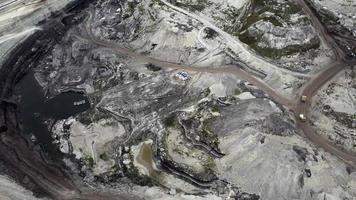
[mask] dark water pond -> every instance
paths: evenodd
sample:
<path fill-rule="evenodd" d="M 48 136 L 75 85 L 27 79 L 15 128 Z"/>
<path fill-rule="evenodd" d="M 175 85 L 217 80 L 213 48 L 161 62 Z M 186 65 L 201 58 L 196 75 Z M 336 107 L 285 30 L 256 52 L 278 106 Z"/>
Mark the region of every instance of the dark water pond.
<path fill-rule="evenodd" d="M 57 147 L 53 144 L 53 140 L 46 124 L 44 122 L 49 119 L 59 120 L 68 118 L 69 117 L 80 113 L 90 108 L 89 99 L 84 94 L 76 92 L 64 92 L 50 99 L 46 98 L 43 90 L 34 77 L 34 72 L 30 71 L 18 84 L 18 92 L 21 96 L 21 99 L 19 107 L 21 112 L 21 118 L 25 134 L 34 134 L 45 151 L 46 151 L 52 155 L 58 155 L 59 153 Z"/>

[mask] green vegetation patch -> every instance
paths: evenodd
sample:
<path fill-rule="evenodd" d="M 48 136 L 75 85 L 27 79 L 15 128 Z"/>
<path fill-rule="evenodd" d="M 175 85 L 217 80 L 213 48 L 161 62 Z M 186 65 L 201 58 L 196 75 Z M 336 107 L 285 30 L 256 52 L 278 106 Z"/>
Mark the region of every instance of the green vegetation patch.
<path fill-rule="evenodd" d="M 90 155 L 85 155 L 83 158 L 83 160 L 84 164 L 90 168 L 91 169 L 93 169 L 95 164 L 96 164 L 93 158 L 94 157 L 88 156 Z"/>
<path fill-rule="evenodd" d="M 213 158 L 211 157 L 209 157 L 205 164 L 205 166 L 207 169 L 208 170 L 214 171 L 214 169 L 216 166 L 216 164 Z"/>
<path fill-rule="evenodd" d="M 109 157 L 105 152 L 99 155 L 100 160 L 101 159 L 104 161 L 108 161 L 109 159 Z"/>
<path fill-rule="evenodd" d="M 220 112 L 220 109 L 218 105 L 213 105 L 211 110 L 213 111 L 211 112 Z"/>
<path fill-rule="evenodd" d="M 139 3 L 135 1 L 130 1 L 132 2 L 127 2 L 127 8 L 128 16 L 132 16 L 136 8 Z"/>
<path fill-rule="evenodd" d="M 176 115 L 174 114 L 170 114 L 169 116 L 164 119 L 164 125 L 167 127 L 172 127 L 177 126 L 178 123 L 176 119 Z"/>
<path fill-rule="evenodd" d="M 199 149 L 196 149 L 196 147 L 187 146 L 185 145 L 189 143 L 184 136 L 183 129 L 179 129 L 179 138 L 175 139 L 173 144 L 169 144 L 169 136 L 174 133 L 168 130 L 167 131 L 160 145 L 164 151 L 164 153 L 161 152 L 161 158 L 163 162 L 167 165 L 172 167 L 177 170 L 188 174 L 192 174 L 196 178 L 202 181 L 210 181 L 214 180 L 215 176 L 214 169 L 216 165 L 213 157 L 206 152 L 202 151 L 202 157 L 195 155 Z M 183 157 L 188 157 L 195 160 L 196 161 L 191 163 L 179 162 L 175 159 L 177 155 L 172 156 L 169 152 L 168 148 L 172 148 L 173 152 Z M 195 162 L 200 162 L 199 163 L 205 170 L 201 171 L 195 167 Z"/>
<path fill-rule="evenodd" d="M 219 146 L 220 142 L 218 137 L 211 129 L 209 125 L 209 120 L 206 121 L 205 122 L 204 120 L 202 129 L 199 133 L 200 139 L 201 142 L 206 144 L 207 145 L 216 150 L 219 150 Z"/>
<path fill-rule="evenodd" d="M 289 1 L 278 2 L 277 0 L 252 0 L 242 15 L 241 19 L 239 19 L 242 10 L 233 9 L 229 9 L 223 12 L 227 17 L 222 22 L 224 31 L 225 31 L 239 38 L 240 40 L 248 45 L 259 54 L 267 58 L 278 59 L 283 56 L 291 55 L 297 53 L 304 52 L 307 50 L 319 47 L 319 43 L 311 45 L 296 46 L 292 46 L 282 49 L 262 48 L 257 45 L 262 36 L 251 35 L 247 29 L 259 21 L 269 22 L 275 26 L 280 27 L 297 25 L 304 25 L 310 23 L 309 19 L 305 16 L 301 9 L 296 3 Z M 292 14 L 300 17 L 296 19 L 292 19 Z"/>
<path fill-rule="evenodd" d="M 157 185 L 156 181 L 152 178 L 146 175 L 142 175 L 140 174 L 138 169 L 132 165 L 128 168 L 125 168 L 124 172 L 127 177 L 134 183 L 143 186 L 152 186 Z"/>
<path fill-rule="evenodd" d="M 266 57 L 274 59 L 278 59 L 284 56 L 292 55 L 296 53 L 303 53 L 311 49 L 315 49 L 319 47 L 320 44 L 319 41 L 314 42 L 310 42 L 310 44 L 308 45 L 291 45 L 287 47 L 282 49 L 266 48 L 265 48 L 258 46 L 258 41 L 261 39 L 253 37 L 249 35 L 248 31 L 245 31 L 245 32 L 239 35 L 239 39 L 243 42 L 247 44 L 258 53 Z"/>
<path fill-rule="evenodd" d="M 190 0 L 183 2 L 179 2 L 175 0 L 171 1 L 172 4 L 179 7 L 184 8 L 190 11 L 195 12 L 195 11 L 199 12 L 203 11 L 206 7 L 212 5 L 212 3 L 207 0 Z"/>
<path fill-rule="evenodd" d="M 238 95 L 242 93 L 242 92 L 239 88 L 235 88 L 234 91 L 234 95 Z"/>
<path fill-rule="evenodd" d="M 275 25 L 278 26 L 282 26 L 282 22 L 292 25 L 294 24 L 291 20 L 291 15 L 296 14 L 303 14 L 302 9 L 295 3 L 291 1 L 284 1 L 283 3 L 279 2 L 276 0 L 252 0 L 250 8 L 250 10 L 246 12 L 247 15 L 250 14 L 258 17 L 253 17 L 254 20 L 246 20 L 245 23 L 250 23 L 254 21 L 256 22 L 260 20 L 269 21 Z M 268 13 L 272 13 L 272 15 L 270 14 Z"/>

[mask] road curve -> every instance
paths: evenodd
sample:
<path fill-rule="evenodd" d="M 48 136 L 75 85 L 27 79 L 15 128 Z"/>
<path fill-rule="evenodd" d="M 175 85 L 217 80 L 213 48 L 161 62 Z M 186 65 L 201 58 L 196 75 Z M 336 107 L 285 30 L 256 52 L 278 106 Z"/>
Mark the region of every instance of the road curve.
<path fill-rule="evenodd" d="M 87 20 L 85 30 L 88 37 L 77 36 L 99 46 L 105 47 L 111 49 L 121 55 L 124 55 L 144 62 L 153 64 L 160 67 L 164 69 L 177 69 L 194 72 L 211 73 L 219 73 L 234 74 L 242 80 L 246 80 L 262 90 L 270 97 L 278 103 L 283 105 L 291 109 L 293 108 L 293 103 L 282 95 L 277 92 L 263 81 L 248 73 L 240 68 L 239 66 L 235 65 L 211 66 L 201 66 L 180 64 L 166 61 L 159 60 L 154 58 L 145 56 L 127 48 L 125 48 L 117 44 L 110 42 L 103 41 L 96 38 L 92 32 L 91 27 L 92 14 L 91 13 Z"/>
<path fill-rule="evenodd" d="M 309 78 L 309 75 L 304 73 L 296 72 L 286 69 L 280 68 L 266 61 L 261 57 L 256 55 L 249 51 L 246 47 L 242 42 L 238 41 L 232 36 L 203 17 L 185 10 L 172 4 L 165 0 L 158 0 L 167 6 L 174 10 L 190 17 L 202 23 L 205 27 L 209 27 L 210 28 L 216 32 L 226 41 L 226 45 L 233 50 L 234 50 L 234 52 L 239 54 L 241 60 L 247 64 L 251 64 L 252 66 L 258 64 L 264 66 L 264 68 L 267 68 L 275 70 L 301 78 Z M 256 69 L 256 71 L 262 70 L 260 69 Z"/>
<path fill-rule="evenodd" d="M 307 0 L 296 0 L 297 3 L 301 6 L 303 11 L 308 15 L 314 27 L 319 33 L 319 34 L 324 42 L 328 45 L 330 49 L 332 49 L 336 60 L 340 60 L 345 58 L 347 56 L 346 55 L 338 46 L 336 42 L 329 32 L 328 32 L 326 28 L 315 14 L 315 12 L 309 7 L 307 2 L 305 1 Z"/>
<path fill-rule="evenodd" d="M 317 146 L 322 147 L 326 151 L 332 154 L 351 166 L 356 170 L 356 154 L 352 152 L 345 151 L 318 134 L 316 132 L 312 127 L 309 120 L 312 103 L 311 102 L 317 91 L 321 89 L 324 85 L 336 75 L 343 70 L 349 65 L 346 62 L 346 54 L 340 49 L 335 40 L 329 33 L 326 28 L 321 22 L 315 14 L 313 10 L 310 8 L 305 0 L 296 0 L 297 2 L 302 8 L 306 14 L 308 14 L 315 28 L 318 30 L 319 34 L 323 40 L 332 50 L 335 57 L 335 61 L 319 73 L 312 78 L 302 87 L 299 98 L 297 100 L 295 107 L 295 114 L 296 119 L 298 119 L 298 115 L 302 113 L 306 115 L 309 119 L 305 122 L 298 120 L 297 122 L 298 127 L 303 130 L 305 136 L 313 143 Z M 308 101 L 304 103 L 299 100 L 302 95 L 308 96 Z"/>
<path fill-rule="evenodd" d="M 312 98 L 320 88 L 324 85 L 337 74 L 344 69 L 345 63 L 335 62 L 309 82 L 306 85 L 303 89 L 301 94 L 307 96 L 309 100 L 306 103 L 300 102 L 297 103 L 295 109 L 296 114 L 303 113 L 307 115 L 310 119 L 311 104 Z M 356 168 L 356 154 L 354 153 L 343 150 L 338 147 L 330 142 L 322 136 L 318 135 L 312 127 L 309 120 L 305 122 L 298 121 L 298 127 L 302 129 L 306 137 L 313 143 L 339 158 L 350 165 Z"/>
<path fill-rule="evenodd" d="M 90 27 L 92 15 L 89 16 L 86 27 L 88 38 L 81 38 L 88 40 L 97 45 L 109 48 L 122 55 L 124 55 L 149 63 L 156 65 L 162 68 L 177 69 L 196 72 L 219 73 L 226 73 L 233 74 L 242 79 L 250 82 L 262 90 L 278 103 L 285 106 L 295 113 L 297 120 L 299 113 L 305 113 L 308 117 L 309 114 L 311 103 L 301 103 L 298 97 L 296 101 L 285 98 L 264 82 L 248 73 L 237 66 L 228 65 L 222 66 L 201 66 L 187 65 L 163 61 L 142 55 L 131 50 L 120 46 L 116 44 L 98 40 L 93 34 Z M 310 16 L 316 29 L 320 31 L 320 35 L 330 47 L 335 55 L 336 61 L 309 80 L 302 88 L 299 97 L 302 95 L 307 95 L 310 100 L 318 90 L 338 73 L 343 70 L 346 65 L 342 59 L 345 55 L 341 49 L 337 45 L 333 38 L 327 33 L 325 28 L 303 0 L 302 6 L 306 6 L 306 8 L 303 7 Z M 321 147 L 350 165 L 356 168 L 356 157 L 352 153 L 343 151 L 335 145 L 323 138 L 315 132 L 308 122 L 297 121 L 298 126 L 309 140 L 317 146 Z M 189 16 L 193 15 L 183 10 L 183 12 Z M 166 5 L 174 6 L 162 0 Z"/>
<path fill-rule="evenodd" d="M 62 176 L 61 174 L 53 173 L 53 170 L 47 168 L 39 158 L 33 152 L 22 139 L 12 138 L 17 141 L 0 141 L 0 149 L 6 152 L 5 146 L 16 146 L 14 153 L 8 154 L 5 159 L 12 163 L 20 163 L 17 167 L 24 172 L 36 182 L 40 186 L 48 191 L 54 198 L 61 199 L 95 200 L 99 199 L 128 199 L 127 197 L 116 194 L 106 194 L 94 193 L 80 191 L 78 186 L 68 178 Z M 309 116 L 310 102 L 304 103 L 298 102 L 293 104 L 291 100 L 284 97 L 276 92 L 276 91 L 261 80 L 248 73 L 237 66 L 230 65 L 220 66 L 204 66 L 186 65 L 164 61 L 153 58 L 147 57 L 115 44 L 98 40 L 94 37 L 90 29 L 87 29 L 88 38 L 83 38 L 92 42 L 97 45 L 112 49 L 118 53 L 150 63 L 166 69 L 178 69 L 196 72 L 219 73 L 233 74 L 244 80 L 247 80 L 262 90 L 278 103 L 284 105 L 292 110 L 297 114 L 301 112 L 305 113 Z M 328 35 L 320 22 L 317 21 L 313 23 L 322 32 L 321 36 L 326 38 L 325 41 L 330 44 L 336 56 L 337 61 L 311 79 L 302 89 L 301 94 L 309 95 L 309 99 L 328 81 L 339 72 L 344 69 L 345 64 L 343 60 L 344 54 L 340 51 L 332 38 Z M 297 124 L 303 131 L 308 139 L 316 145 L 321 147 L 352 166 L 356 168 L 356 157 L 354 154 L 341 150 L 337 147 L 315 133 L 309 122 L 303 123 L 298 121 Z M 315 20 L 314 16 L 311 11 L 311 17 Z M 57 177 L 63 177 L 60 179 Z"/>
<path fill-rule="evenodd" d="M 269 96 L 277 102 L 288 107 L 288 108 L 292 108 L 293 104 L 290 100 L 286 98 L 281 95 L 268 85 L 261 80 L 251 75 L 236 65 L 211 66 L 203 66 L 187 65 L 170 62 L 160 60 L 142 55 L 132 51 L 126 48 L 116 45 L 115 44 L 97 40 L 92 38 L 86 38 L 91 41 L 95 44 L 104 47 L 109 48 L 121 55 L 125 55 L 138 60 L 156 65 L 164 69 L 176 69 L 188 71 L 192 72 L 211 73 L 216 73 L 220 74 L 222 73 L 235 75 L 241 79 L 247 81 L 251 83 L 265 92 Z"/>

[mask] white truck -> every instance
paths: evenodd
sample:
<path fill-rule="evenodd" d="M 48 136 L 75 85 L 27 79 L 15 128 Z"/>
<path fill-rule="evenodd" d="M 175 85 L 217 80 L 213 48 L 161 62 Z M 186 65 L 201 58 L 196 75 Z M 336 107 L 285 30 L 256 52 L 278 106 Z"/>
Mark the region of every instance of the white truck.
<path fill-rule="evenodd" d="M 299 114 L 299 119 L 303 122 L 307 121 L 306 120 L 306 116 L 303 114 Z"/>

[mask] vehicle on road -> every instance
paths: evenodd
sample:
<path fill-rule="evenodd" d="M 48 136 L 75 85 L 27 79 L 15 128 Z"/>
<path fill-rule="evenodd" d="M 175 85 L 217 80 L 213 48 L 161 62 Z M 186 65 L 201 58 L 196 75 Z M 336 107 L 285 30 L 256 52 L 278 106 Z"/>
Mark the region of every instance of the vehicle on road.
<path fill-rule="evenodd" d="M 300 102 L 306 102 L 307 100 L 307 96 L 306 95 L 302 95 L 300 100 L 302 101 Z"/>
<path fill-rule="evenodd" d="M 299 114 L 299 117 L 300 121 L 305 122 L 306 120 L 306 116 L 303 114 Z"/>

